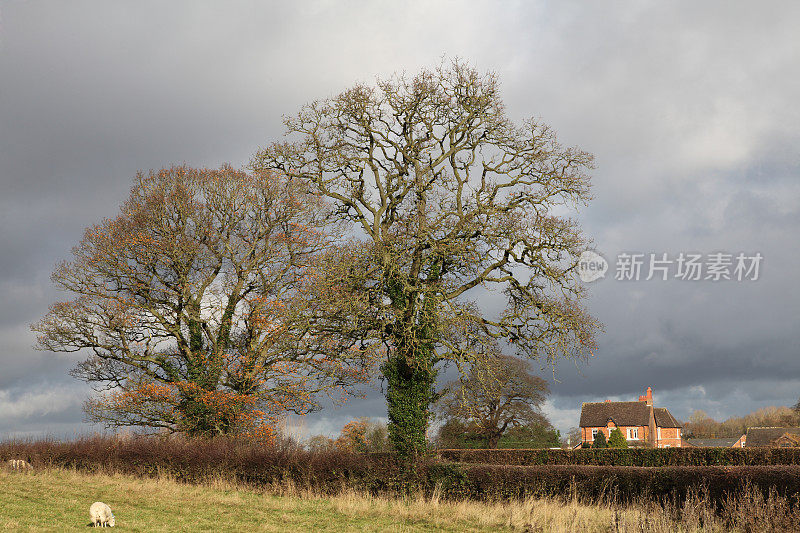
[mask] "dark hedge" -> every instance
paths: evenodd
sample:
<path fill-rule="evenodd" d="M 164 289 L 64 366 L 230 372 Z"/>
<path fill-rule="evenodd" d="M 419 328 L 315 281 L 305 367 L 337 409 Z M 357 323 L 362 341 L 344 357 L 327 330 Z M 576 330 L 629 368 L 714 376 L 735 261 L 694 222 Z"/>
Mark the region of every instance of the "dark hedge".
<path fill-rule="evenodd" d="M 447 466 L 439 464 L 438 468 L 448 471 L 437 480 L 442 486 L 442 493 L 448 496 L 483 499 L 505 499 L 532 496 L 576 497 L 593 501 L 604 500 L 622 502 L 648 500 L 680 502 L 692 491 L 705 493 L 708 502 L 717 505 L 749 488 L 765 494 L 773 492 L 796 502 L 800 489 L 800 466 L 678 467 L 638 467 L 567 465 L 525 466 L 465 464 Z"/>
<path fill-rule="evenodd" d="M 639 448 L 617 449 L 602 449 L 553 450 L 547 449 L 492 449 L 464 449 L 440 450 L 437 455 L 445 460 L 456 462 L 471 463 L 516 465 L 581 465 L 655 467 L 670 466 L 749 466 L 800 465 L 800 448 L 661 448 Z"/>
<path fill-rule="evenodd" d="M 95 472 L 149 476 L 168 475 L 185 482 L 197 483 L 221 476 L 225 478 L 256 486 L 290 482 L 299 487 L 326 493 L 336 492 L 346 487 L 378 494 L 392 494 L 414 491 L 430 494 L 436 490 L 445 498 L 500 499 L 517 498 L 532 495 L 581 498 L 589 500 L 610 499 L 620 502 L 645 499 L 678 501 L 692 490 L 705 490 L 710 502 L 718 503 L 748 487 L 766 494 L 771 491 L 796 501 L 800 492 L 800 466 L 682 466 L 646 467 L 579 465 L 550 465 L 530 466 L 468 463 L 431 458 L 418 462 L 411 473 L 404 471 L 391 453 L 360 454 L 335 451 L 311 453 L 289 442 L 270 449 L 231 439 L 199 440 L 164 439 L 143 437 L 124 440 L 97 437 L 68 442 L 42 441 L 0 443 L 0 460 L 28 459 L 36 469 L 51 466 L 71 468 Z M 470 459 L 511 457 L 517 460 L 524 457 L 559 458 L 546 450 L 458 450 L 460 459 L 468 452 Z M 587 450 L 567 453 L 561 457 L 580 457 L 585 460 L 602 452 L 603 461 L 634 450 Z M 773 454 L 744 454 L 749 457 L 776 457 L 787 450 L 772 450 Z M 673 450 L 667 450 L 666 458 L 678 457 Z M 441 455 L 452 457 L 452 450 Z"/>
<path fill-rule="evenodd" d="M 273 447 L 264 447 L 233 439 L 220 438 L 209 440 L 166 439 L 150 437 L 138 437 L 127 439 L 92 437 L 69 442 L 41 441 L 0 443 L 0 461 L 15 458 L 28 459 L 35 468 L 52 466 L 107 473 L 117 472 L 137 476 L 168 475 L 183 482 L 198 482 L 219 476 L 253 485 L 264 485 L 289 480 L 319 491 L 336 490 L 347 484 L 366 482 L 379 486 L 379 480 L 391 478 L 388 474 L 396 470 L 394 458 L 390 454 L 374 455 L 366 462 L 363 455 L 338 451 L 310 452 L 290 443 Z M 373 484 L 371 476 L 380 476 Z"/>

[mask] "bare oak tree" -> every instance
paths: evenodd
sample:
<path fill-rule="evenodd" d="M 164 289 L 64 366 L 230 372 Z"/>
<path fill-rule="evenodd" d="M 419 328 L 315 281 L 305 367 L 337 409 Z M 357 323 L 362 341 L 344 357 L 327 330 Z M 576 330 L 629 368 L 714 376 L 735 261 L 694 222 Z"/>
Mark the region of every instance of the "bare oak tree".
<path fill-rule="evenodd" d="M 51 279 L 76 298 L 55 304 L 33 329 L 39 333 L 38 348 L 66 352 L 85 350 L 91 354 L 72 374 L 97 386 L 99 394 L 85 406 L 91 420 L 111 426 L 141 426 L 198 435 L 245 433 L 270 438 L 276 418 L 287 412 L 305 413 L 318 407 L 317 393 L 340 393 L 363 379 L 363 374 L 350 364 L 364 355 L 341 349 L 336 358 L 310 349 L 306 309 L 317 256 L 328 244 L 325 203 L 302 184 L 268 171 L 249 174 L 226 166 L 218 170 L 197 170 L 183 166 L 137 175 L 130 196 L 118 216 L 88 228 L 81 242 L 73 249 L 74 259 L 58 266 Z"/>
<path fill-rule="evenodd" d="M 469 433 L 481 438 L 487 448 L 497 448 L 500 439 L 508 429 L 530 426 L 540 426 L 549 427 L 550 423 L 540 411 L 540 407 L 549 393 L 549 388 L 545 380 L 533 374 L 530 362 L 498 353 L 479 358 L 472 366 L 468 374 L 457 381 L 448 383 L 442 396 L 437 403 L 438 409 L 446 419 L 455 419 L 464 424 Z"/>
<path fill-rule="evenodd" d="M 317 318 L 317 325 L 355 340 L 383 343 L 387 357 L 382 369 L 386 381 L 390 436 L 394 447 L 406 457 L 423 453 L 438 363 L 444 360 L 470 361 L 482 336 L 508 339 L 522 355 L 552 362 L 561 357 L 585 357 L 592 348 L 597 324 L 580 305 L 585 292 L 575 273 L 578 255 L 589 246 L 576 223 L 563 215 L 590 198 L 586 169 L 593 165 L 590 153 L 561 146 L 550 128 L 532 119 L 517 127 L 505 114 L 497 78 L 456 62 L 408 79 L 402 76 L 379 81 L 376 88 L 360 84 L 334 97 L 310 103 L 285 121 L 292 141 L 272 144 L 256 153 L 252 168 L 278 170 L 298 181 L 315 185 L 317 191 L 333 201 L 336 216 L 352 223 L 354 246 L 344 249 L 326 272 L 329 294 L 347 295 L 347 308 L 337 308 L 332 300 Z M 476 302 L 483 289 L 501 290 L 508 303 L 500 313 L 485 313 Z"/>

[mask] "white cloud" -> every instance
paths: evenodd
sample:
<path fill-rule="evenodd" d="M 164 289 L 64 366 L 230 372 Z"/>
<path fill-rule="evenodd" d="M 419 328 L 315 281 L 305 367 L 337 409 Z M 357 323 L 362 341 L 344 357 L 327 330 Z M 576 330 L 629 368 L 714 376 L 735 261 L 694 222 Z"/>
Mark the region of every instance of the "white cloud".
<path fill-rule="evenodd" d="M 36 384 L 33 391 L 12 393 L 8 390 L 0 390 L 0 425 L 11 428 L 15 423 L 49 415 L 55 415 L 69 411 L 81 406 L 86 397 L 86 391 L 75 389 L 53 389 L 44 384 Z"/>
<path fill-rule="evenodd" d="M 547 417 L 555 428 L 559 430 L 564 437 L 571 428 L 578 427 L 580 415 L 580 404 L 575 407 L 560 408 L 555 405 L 552 399 L 548 399 L 542 406 L 542 411 Z"/>

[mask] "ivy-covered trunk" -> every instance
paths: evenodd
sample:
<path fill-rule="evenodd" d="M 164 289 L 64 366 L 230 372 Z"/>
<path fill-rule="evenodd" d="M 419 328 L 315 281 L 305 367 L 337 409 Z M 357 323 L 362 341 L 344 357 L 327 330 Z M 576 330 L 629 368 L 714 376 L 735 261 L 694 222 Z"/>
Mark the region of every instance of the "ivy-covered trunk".
<path fill-rule="evenodd" d="M 500 439 L 502 435 L 502 433 L 498 431 L 493 431 L 486 436 L 484 440 L 485 447 L 489 449 L 497 449 L 499 444 Z"/>
<path fill-rule="evenodd" d="M 437 373 L 433 366 L 433 362 L 429 352 L 425 354 L 416 353 L 410 365 L 405 353 L 394 353 L 383 366 L 383 373 L 387 381 L 388 427 L 390 441 L 402 461 L 412 461 L 425 453 L 427 445 L 426 434 L 430 416 L 429 407 L 434 399 L 434 387 Z M 428 359 L 422 362 L 418 359 Z"/>
<path fill-rule="evenodd" d="M 403 290 L 403 284 L 397 282 L 396 278 L 388 283 L 389 292 L 403 319 L 400 324 L 396 324 L 392 332 L 394 337 L 394 347 L 382 369 L 384 377 L 387 381 L 387 397 L 389 439 L 402 462 L 412 462 L 426 452 L 427 445 L 426 434 L 430 417 L 430 405 L 435 401 L 436 365 L 438 361 L 435 346 L 437 338 L 437 298 L 416 291 Z"/>

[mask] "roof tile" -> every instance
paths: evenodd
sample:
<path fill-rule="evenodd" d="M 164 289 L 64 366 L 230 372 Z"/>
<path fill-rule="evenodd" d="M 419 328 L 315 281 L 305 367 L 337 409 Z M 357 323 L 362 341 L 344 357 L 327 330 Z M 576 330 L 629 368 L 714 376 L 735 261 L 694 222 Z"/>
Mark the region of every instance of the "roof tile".
<path fill-rule="evenodd" d="M 800 427 L 752 427 L 747 429 L 745 447 L 752 447 L 771 446 L 774 440 L 778 439 L 788 432 L 791 435 L 800 435 Z"/>
<path fill-rule="evenodd" d="M 649 407 L 643 402 L 634 401 L 636 402 L 601 402 L 583 403 L 580 420 L 580 427 L 605 427 L 609 418 L 613 420 L 616 425 L 621 426 L 645 426 L 649 425 Z"/>

